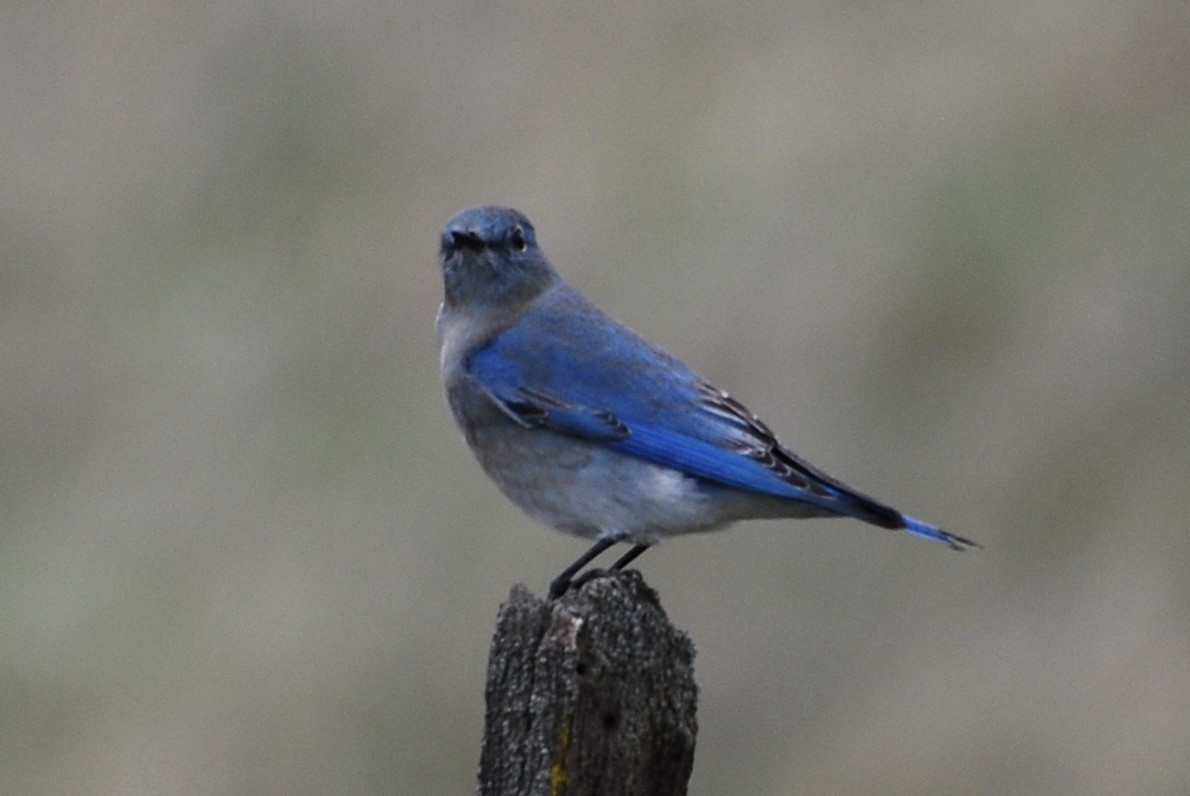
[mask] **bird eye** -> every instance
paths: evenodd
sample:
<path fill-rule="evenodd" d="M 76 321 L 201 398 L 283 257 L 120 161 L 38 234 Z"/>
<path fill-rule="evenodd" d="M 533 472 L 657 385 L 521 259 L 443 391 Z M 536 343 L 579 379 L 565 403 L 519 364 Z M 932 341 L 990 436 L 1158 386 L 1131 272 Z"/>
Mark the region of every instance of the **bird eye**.
<path fill-rule="evenodd" d="M 513 229 L 511 236 L 511 244 L 514 249 L 518 251 L 524 251 L 526 248 L 526 242 L 523 231 L 519 226 Z"/>

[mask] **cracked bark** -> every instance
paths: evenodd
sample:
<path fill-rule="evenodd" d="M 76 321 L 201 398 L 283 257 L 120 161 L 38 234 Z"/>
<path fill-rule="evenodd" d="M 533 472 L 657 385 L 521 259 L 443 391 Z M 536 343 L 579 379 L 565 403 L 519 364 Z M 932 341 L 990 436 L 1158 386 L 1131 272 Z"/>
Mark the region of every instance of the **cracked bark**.
<path fill-rule="evenodd" d="M 477 793 L 483 796 L 539 795 L 666 796 L 685 793 L 694 758 L 697 689 L 693 679 L 694 646 L 689 638 L 670 624 L 655 593 L 635 570 L 595 578 L 552 602 L 535 597 L 522 585 L 514 586 L 500 610 L 489 658 L 484 735 Z"/>

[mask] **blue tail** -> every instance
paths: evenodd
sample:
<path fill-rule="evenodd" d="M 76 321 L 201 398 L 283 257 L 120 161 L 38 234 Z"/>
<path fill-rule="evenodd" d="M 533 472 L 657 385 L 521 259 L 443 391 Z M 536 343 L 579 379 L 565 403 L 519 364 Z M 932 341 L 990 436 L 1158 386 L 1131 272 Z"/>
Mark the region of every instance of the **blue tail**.
<path fill-rule="evenodd" d="M 978 543 L 935 527 L 905 515 L 900 515 L 904 523 L 903 528 L 908 532 L 929 539 L 946 544 L 955 550 L 962 550 L 982 547 Z"/>

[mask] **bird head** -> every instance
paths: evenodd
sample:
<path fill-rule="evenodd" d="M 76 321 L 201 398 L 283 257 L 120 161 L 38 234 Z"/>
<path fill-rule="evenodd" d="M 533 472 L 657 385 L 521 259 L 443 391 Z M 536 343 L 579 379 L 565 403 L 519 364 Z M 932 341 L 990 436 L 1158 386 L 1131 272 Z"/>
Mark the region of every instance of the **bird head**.
<path fill-rule="evenodd" d="M 558 278 L 538 245 L 533 226 L 523 214 L 510 208 L 495 206 L 478 206 L 461 211 L 448 221 L 442 232 L 441 251 L 446 307 L 495 308 L 529 301 Z"/>

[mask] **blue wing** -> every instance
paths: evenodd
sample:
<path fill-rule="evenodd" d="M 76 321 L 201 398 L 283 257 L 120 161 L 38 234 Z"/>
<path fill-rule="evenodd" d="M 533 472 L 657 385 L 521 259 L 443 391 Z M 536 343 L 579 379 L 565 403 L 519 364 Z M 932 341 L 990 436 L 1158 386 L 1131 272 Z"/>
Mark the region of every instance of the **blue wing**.
<path fill-rule="evenodd" d="M 511 419 L 528 427 L 540 427 L 586 439 L 718 485 L 809 504 L 831 513 L 853 516 L 886 528 L 903 529 L 959 547 L 967 541 L 905 516 L 827 475 L 788 451 L 756 416 L 682 363 L 607 316 L 576 293 L 563 288 L 469 355 L 466 370 Z"/>

